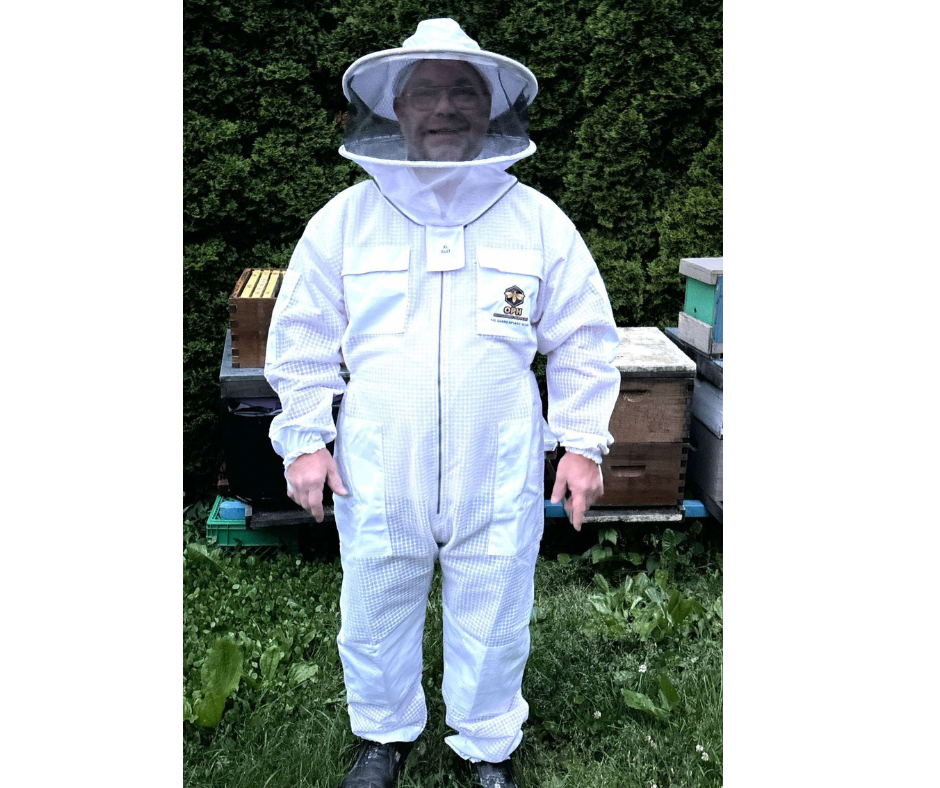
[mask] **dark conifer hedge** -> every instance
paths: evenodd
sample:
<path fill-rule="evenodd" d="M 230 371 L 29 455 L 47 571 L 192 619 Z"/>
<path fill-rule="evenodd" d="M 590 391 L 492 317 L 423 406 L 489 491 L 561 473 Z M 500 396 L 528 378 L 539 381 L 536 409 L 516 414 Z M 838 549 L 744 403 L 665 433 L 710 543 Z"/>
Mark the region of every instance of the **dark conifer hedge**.
<path fill-rule="evenodd" d="M 721 255 L 722 48 L 721 3 L 716 0 L 625 0 L 616 4 L 589 0 L 467 0 L 463 2 L 315 0 L 184 0 L 184 399 L 185 469 L 191 484 L 211 481 L 219 465 L 218 372 L 228 315 L 227 297 L 244 267 L 286 266 L 308 219 L 336 193 L 367 176 L 356 165 L 338 156 L 346 105 L 341 88 L 341 74 L 360 55 L 400 45 L 421 19 L 451 16 L 485 48 L 520 60 L 538 76 L 540 90 L 531 110 L 531 133 L 539 152 L 513 167 L 512 174 L 554 199 L 577 224 L 600 266 L 620 325 L 674 325 L 682 300 L 678 271 L 679 257 Z"/>

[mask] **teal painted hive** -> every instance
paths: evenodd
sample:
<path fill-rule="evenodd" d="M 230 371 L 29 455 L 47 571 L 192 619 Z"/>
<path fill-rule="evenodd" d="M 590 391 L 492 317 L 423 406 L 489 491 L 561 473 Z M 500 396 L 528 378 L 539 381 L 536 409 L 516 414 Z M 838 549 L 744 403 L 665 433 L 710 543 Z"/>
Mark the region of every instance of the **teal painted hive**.
<path fill-rule="evenodd" d="M 680 338 L 709 355 L 721 355 L 723 339 L 723 258 L 683 258 L 680 263 L 680 274 L 686 276 L 685 300 L 679 323 Z"/>

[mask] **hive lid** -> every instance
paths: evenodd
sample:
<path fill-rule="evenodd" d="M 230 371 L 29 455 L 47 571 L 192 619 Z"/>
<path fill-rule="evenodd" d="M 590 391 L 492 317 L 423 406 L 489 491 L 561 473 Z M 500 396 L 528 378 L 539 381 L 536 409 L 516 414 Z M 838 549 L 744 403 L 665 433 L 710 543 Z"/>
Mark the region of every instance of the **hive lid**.
<path fill-rule="evenodd" d="M 625 375 L 637 377 L 648 376 L 695 377 L 696 364 L 685 354 L 660 330 L 654 327 L 617 328 L 620 341 L 614 360 L 614 365 Z"/>
<path fill-rule="evenodd" d="M 723 276 L 723 257 L 716 258 L 681 258 L 679 270 L 680 274 L 700 281 L 710 285 L 715 285 L 719 278 Z"/>

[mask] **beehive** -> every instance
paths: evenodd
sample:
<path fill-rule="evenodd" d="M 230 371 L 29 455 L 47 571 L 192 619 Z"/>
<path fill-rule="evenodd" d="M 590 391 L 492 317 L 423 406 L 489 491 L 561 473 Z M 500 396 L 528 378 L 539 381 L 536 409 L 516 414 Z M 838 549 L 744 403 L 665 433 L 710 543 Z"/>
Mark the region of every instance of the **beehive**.
<path fill-rule="evenodd" d="M 232 368 L 255 368 L 264 366 L 268 331 L 275 303 L 283 279 L 284 269 L 244 269 L 229 299 L 231 336 Z"/>
<path fill-rule="evenodd" d="M 687 258 L 680 261 L 680 274 L 687 276 L 685 299 L 683 309 L 679 316 L 679 338 L 711 357 L 721 356 L 723 352 L 723 258 Z"/>
<path fill-rule="evenodd" d="M 693 396 L 690 429 L 687 480 L 692 488 L 691 495 L 701 497 L 708 512 L 722 522 L 723 514 L 723 360 L 712 358 L 680 339 L 676 328 L 667 328 L 666 335 L 685 353 L 695 360 L 697 367 L 697 376 Z"/>
<path fill-rule="evenodd" d="M 688 449 L 690 410 L 696 370 L 695 363 L 677 348 L 658 328 L 618 328 L 620 342 L 614 362 L 621 374 L 620 393 L 611 418 L 610 429 L 615 441 L 602 465 L 605 493 L 596 503 L 601 506 L 645 506 L 682 505 Z"/>

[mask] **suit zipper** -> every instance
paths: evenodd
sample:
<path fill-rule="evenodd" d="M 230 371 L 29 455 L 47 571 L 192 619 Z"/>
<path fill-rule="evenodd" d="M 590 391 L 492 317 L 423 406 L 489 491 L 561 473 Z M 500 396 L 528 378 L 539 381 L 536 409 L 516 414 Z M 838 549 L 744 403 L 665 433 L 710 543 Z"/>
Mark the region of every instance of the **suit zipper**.
<path fill-rule="evenodd" d="M 441 514 L 442 478 L 442 448 L 443 444 L 442 423 L 442 353 L 443 319 L 444 279 L 444 272 L 440 272 L 441 279 L 439 309 L 439 330 L 438 353 L 438 452 L 438 487 L 437 514 Z"/>

